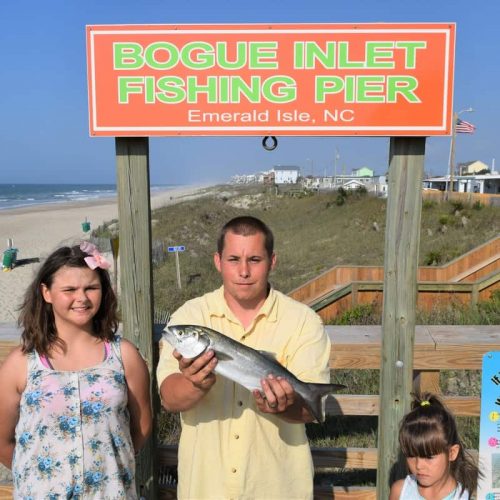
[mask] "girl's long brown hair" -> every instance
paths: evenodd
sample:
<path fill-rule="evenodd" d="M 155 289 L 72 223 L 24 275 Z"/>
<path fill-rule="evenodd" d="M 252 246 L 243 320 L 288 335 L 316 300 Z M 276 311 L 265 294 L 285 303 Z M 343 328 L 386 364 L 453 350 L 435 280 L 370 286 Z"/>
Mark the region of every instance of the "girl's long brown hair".
<path fill-rule="evenodd" d="M 61 267 L 88 267 L 84 259 L 87 255 L 77 246 L 69 247 L 65 246 L 58 249 L 51 254 L 41 266 L 35 278 L 25 293 L 18 320 L 18 324 L 23 330 L 21 337 L 22 345 L 22 351 L 26 353 L 35 350 L 42 355 L 48 355 L 51 348 L 57 343 L 64 348 L 63 342 L 58 336 L 51 304 L 47 303 L 43 298 L 41 290 L 42 284 L 46 285 L 50 290 L 55 274 Z M 113 339 L 118 327 L 117 302 L 116 296 L 113 290 L 108 272 L 104 269 L 96 268 L 95 270 L 99 276 L 102 292 L 102 298 L 100 306 L 93 320 L 93 335 L 97 338 L 110 341 Z"/>
<path fill-rule="evenodd" d="M 452 445 L 459 445 L 459 450 L 456 460 L 450 463 L 450 470 L 453 476 L 470 494 L 474 494 L 477 487 L 479 472 L 477 465 L 464 448 L 458 433 L 455 418 L 438 397 L 430 393 L 414 394 L 410 412 L 404 417 L 400 425 L 399 440 L 401 451 L 405 457 L 419 457 L 426 458 L 443 453 L 447 453 Z"/>

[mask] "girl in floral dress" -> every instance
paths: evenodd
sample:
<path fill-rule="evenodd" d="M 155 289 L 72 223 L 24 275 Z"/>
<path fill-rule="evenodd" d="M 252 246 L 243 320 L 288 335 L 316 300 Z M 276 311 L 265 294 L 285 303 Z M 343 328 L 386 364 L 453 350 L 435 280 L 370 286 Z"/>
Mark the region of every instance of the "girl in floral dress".
<path fill-rule="evenodd" d="M 133 344 L 115 335 L 118 326 L 116 297 L 112 289 L 108 271 L 109 265 L 92 244 L 85 242 L 78 246 L 59 248 L 46 259 L 26 293 L 18 323 L 23 329 L 21 345 L 10 354 L 0 368 L 0 462 L 13 470 L 14 499 L 107 499 L 135 499 L 135 456 L 151 432 L 151 414 L 149 392 L 149 376 L 146 364 Z"/>

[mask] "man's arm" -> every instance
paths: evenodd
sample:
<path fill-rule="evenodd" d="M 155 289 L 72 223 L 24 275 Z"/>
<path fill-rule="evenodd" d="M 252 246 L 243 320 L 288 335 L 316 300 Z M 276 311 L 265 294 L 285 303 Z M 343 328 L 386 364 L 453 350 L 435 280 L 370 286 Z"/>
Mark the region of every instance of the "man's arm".
<path fill-rule="evenodd" d="M 166 409 L 172 412 L 186 411 L 192 408 L 205 396 L 216 381 L 215 373 L 213 371 L 217 363 L 217 360 L 213 351 L 211 350 L 194 359 L 183 358 L 181 354 L 174 350 L 172 355 L 178 360 L 180 373 L 173 373 L 167 376 L 161 383 L 160 392 L 163 405 Z"/>

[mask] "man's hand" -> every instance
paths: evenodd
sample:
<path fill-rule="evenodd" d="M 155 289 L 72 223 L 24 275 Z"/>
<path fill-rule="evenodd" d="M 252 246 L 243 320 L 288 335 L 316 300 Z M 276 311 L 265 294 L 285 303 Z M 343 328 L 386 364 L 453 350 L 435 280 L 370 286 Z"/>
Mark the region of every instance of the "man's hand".
<path fill-rule="evenodd" d="M 185 358 L 176 350 L 174 350 L 173 355 L 178 361 L 180 370 L 183 376 L 195 387 L 203 392 L 207 392 L 212 387 L 216 380 L 216 376 L 213 372 L 217 363 L 217 359 L 213 350 L 209 350 L 198 357 L 193 359 Z"/>
<path fill-rule="evenodd" d="M 270 375 L 265 379 L 261 380 L 262 391 L 254 390 L 253 393 L 257 407 L 261 412 L 274 414 L 286 412 L 288 408 L 295 404 L 297 398 L 294 390 L 290 383 L 286 379 Z"/>
<path fill-rule="evenodd" d="M 163 405 L 168 411 L 177 412 L 187 411 L 194 407 L 208 392 L 216 381 L 216 377 L 213 371 L 217 363 L 214 351 L 210 350 L 195 358 L 190 359 L 184 358 L 177 350 L 173 350 L 173 355 L 178 362 L 180 372 L 173 373 L 166 377 L 161 384 L 160 391 Z"/>

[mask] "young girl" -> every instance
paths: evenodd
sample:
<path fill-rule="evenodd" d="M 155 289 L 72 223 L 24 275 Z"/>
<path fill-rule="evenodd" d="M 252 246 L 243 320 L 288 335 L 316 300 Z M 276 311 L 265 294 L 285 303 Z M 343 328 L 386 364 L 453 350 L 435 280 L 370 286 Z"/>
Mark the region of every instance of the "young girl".
<path fill-rule="evenodd" d="M 107 270 L 109 265 L 92 244 L 85 242 L 78 246 L 59 248 L 47 258 L 26 293 L 19 318 L 19 325 L 23 328 L 21 345 L 10 354 L 0 368 L 0 461 L 13 471 L 14 498 L 33 499 L 135 499 L 135 454 L 145 442 L 151 430 L 151 417 L 148 370 L 135 346 L 115 335 L 117 328 L 117 302 Z"/>
<path fill-rule="evenodd" d="M 430 500 L 464 500 L 469 499 L 469 495 L 475 492 L 477 486 L 478 468 L 464 450 L 458 434 L 455 419 L 451 413 L 436 396 L 429 394 L 415 397 L 412 403 L 412 410 L 403 418 L 400 428 L 399 439 L 401 451 L 406 458 L 407 464 L 410 474 L 404 479 L 395 482 L 391 487 L 390 500 L 417 500 L 421 499 Z"/>

